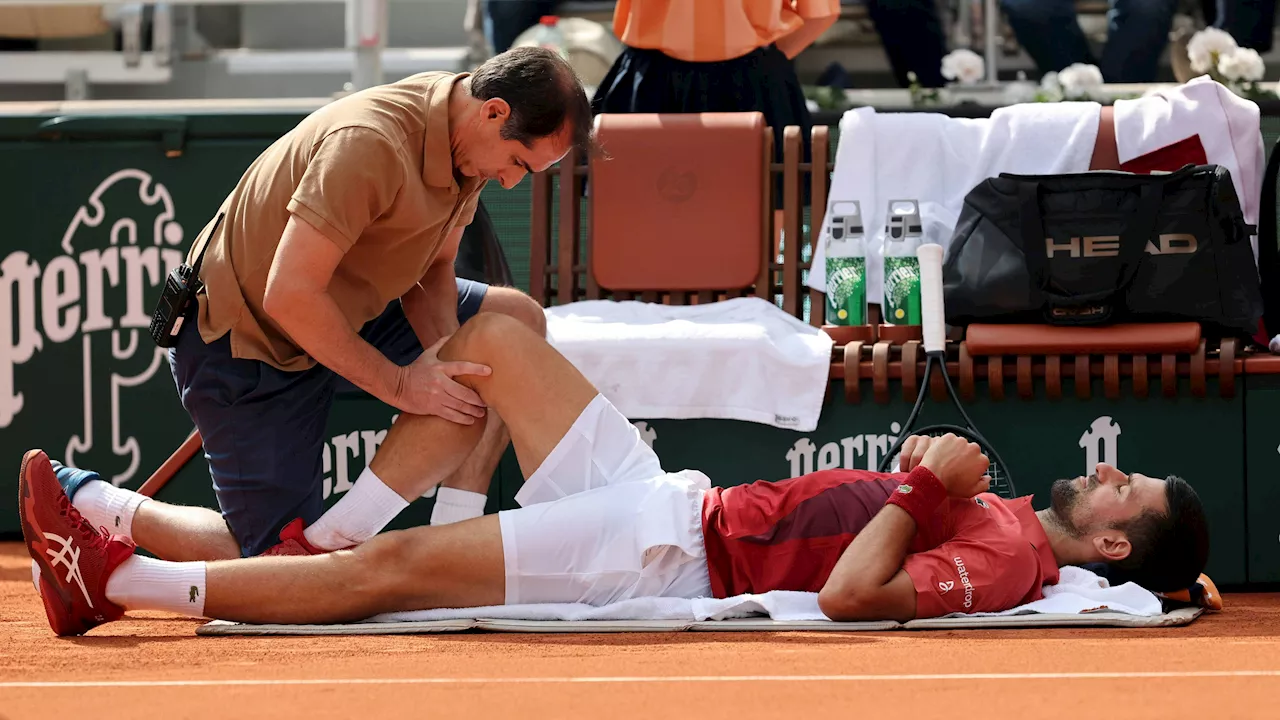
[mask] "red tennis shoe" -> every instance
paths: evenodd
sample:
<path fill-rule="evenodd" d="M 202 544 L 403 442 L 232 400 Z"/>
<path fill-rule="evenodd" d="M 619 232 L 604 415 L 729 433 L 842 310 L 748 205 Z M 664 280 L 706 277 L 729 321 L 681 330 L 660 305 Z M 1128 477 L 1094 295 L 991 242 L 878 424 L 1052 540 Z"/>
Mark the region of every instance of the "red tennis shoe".
<path fill-rule="evenodd" d="M 30 555 L 39 567 L 39 585 L 48 620 L 55 633 L 60 636 L 80 635 L 101 624 L 119 619 L 125 610 L 106 599 L 106 580 L 116 568 L 133 554 L 135 544 L 119 536 L 111 536 L 103 529 L 95 529 L 73 506 L 57 480 L 49 459 L 43 451 L 31 450 L 24 455 L 19 476 L 19 508 L 22 530 Z"/>
<path fill-rule="evenodd" d="M 314 546 L 305 538 L 303 521 L 301 518 L 297 518 L 286 525 L 280 532 L 280 543 L 263 552 L 260 556 L 300 556 L 325 554 L 329 551 Z"/>

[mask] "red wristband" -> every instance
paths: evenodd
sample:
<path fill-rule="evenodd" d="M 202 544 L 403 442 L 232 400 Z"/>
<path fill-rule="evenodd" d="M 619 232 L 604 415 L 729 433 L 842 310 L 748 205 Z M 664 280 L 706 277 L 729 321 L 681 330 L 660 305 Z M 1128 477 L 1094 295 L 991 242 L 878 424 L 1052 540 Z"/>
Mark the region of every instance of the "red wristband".
<path fill-rule="evenodd" d="M 899 485 L 889 497 L 886 504 L 896 505 L 906 511 L 913 519 L 919 527 L 923 527 L 939 506 L 948 496 L 947 490 L 932 472 L 921 465 L 912 470 L 904 483 Z"/>

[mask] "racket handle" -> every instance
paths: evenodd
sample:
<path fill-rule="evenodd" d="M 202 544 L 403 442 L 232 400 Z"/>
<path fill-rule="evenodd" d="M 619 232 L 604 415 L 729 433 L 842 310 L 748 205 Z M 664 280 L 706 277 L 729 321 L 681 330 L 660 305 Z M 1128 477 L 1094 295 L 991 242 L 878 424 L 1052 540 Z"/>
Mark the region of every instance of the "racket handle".
<path fill-rule="evenodd" d="M 917 256 L 919 263 L 922 331 L 925 352 L 937 352 L 945 349 L 945 320 L 942 296 L 943 292 L 942 271 L 943 248 L 936 243 L 922 244 L 917 250 Z"/>

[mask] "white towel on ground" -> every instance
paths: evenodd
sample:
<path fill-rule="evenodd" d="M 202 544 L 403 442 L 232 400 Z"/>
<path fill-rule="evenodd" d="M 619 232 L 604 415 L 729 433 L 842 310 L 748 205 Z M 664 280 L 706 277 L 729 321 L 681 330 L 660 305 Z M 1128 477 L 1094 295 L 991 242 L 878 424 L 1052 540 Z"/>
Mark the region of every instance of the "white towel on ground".
<path fill-rule="evenodd" d="M 675 419 L 714 418 L 750 421 L 798 431 L 812 431 L 817 425 L 828 380 L 833 342 L 826 334 L 790 315 L 767 300 L 752 297 L 700 305 L 676 306 L 630 301 L 583 301 L 546 309 L 548 340 L 588 378 L 617 409 L 630 419 Z"/>
<path fill-rule="evenodd" d="M 868 239 L 867 302 L 882 302 L 882 255 L 885 214 L 889 200 L 918 200 L 925 239 L 948 247 L 966 195 L 978 182 L 1001 173 L 1040 174 L 1085 172 L 1088 168 L 1096 138 L 1101 106 L 1096 102 L 1025 103 L 996 109 L 989 118 L 975 119 L 952 118 L 938 113 L 877 113 L 873 108 L 859 108 L 845 113 L 840 122 L 840 137 L 828 202 L 859 201 Z M 831 213 L 827 213 L 817 244 L 807 285 L 825 292 L 825 252 Z"/>
<path fill-rule="evenodd" d="M 746 594 L 728 598 L 702 598 L 696 599 L 645 597 L 599 606 L 574 603 L 517 605 L 457 609 L 442 609 L 385 614 L 372 618 L 367 622 L 404 622 L 461 619 L 559 620 L 572 621 L 633 620 L 676 620 L 689 622 L 763 616 L 779 621 L 827 620 L 818 606 L 816 592 L 772 591 L 760 594 Z M 1061 613 L 1072 614 L 1102 610 L 1149 617 L 1161 615 L 1161 603 L 1155 595 L 1132 583 L 1111 587 L 1104 578 L 1082 568 L 1069 566 L 1061 568 L 1060 583 L 1043 587 L 1045 598 L 1002 612 L 972 614 L 978 616 Z M 947 617 L 964 617 L 963 613 Z"/>

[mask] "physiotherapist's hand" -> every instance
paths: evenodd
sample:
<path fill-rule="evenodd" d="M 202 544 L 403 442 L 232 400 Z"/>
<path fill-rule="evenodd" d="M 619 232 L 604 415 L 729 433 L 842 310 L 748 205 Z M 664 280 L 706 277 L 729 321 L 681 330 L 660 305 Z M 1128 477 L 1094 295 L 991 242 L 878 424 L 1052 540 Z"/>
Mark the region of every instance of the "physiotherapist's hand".
<path fill-rule="evenodd" d="M 990 461 L 977 444 L 949 433 L 938 437 L 932 438 L 918 465 L 926 468 L 936 476 L 952 497 L 967 498 L 988 491 L 991 479 L 987 473 Z"/>
<path fill-rule="evenodd" d="M 394 405 L 403 412 L 421 415 L 435 415 L 456 423 L 470 425 L 485 416 L 485 403 L 474 390 L 458 382 L 453 378 L 464 375 L 488 376 L 491 372 L 489 366 L 461 361 L 440 361 L 438 357 L 439 349 L 449 337 L 445 336 L 428 348 L 412 363 L 400 369 Z"/>

